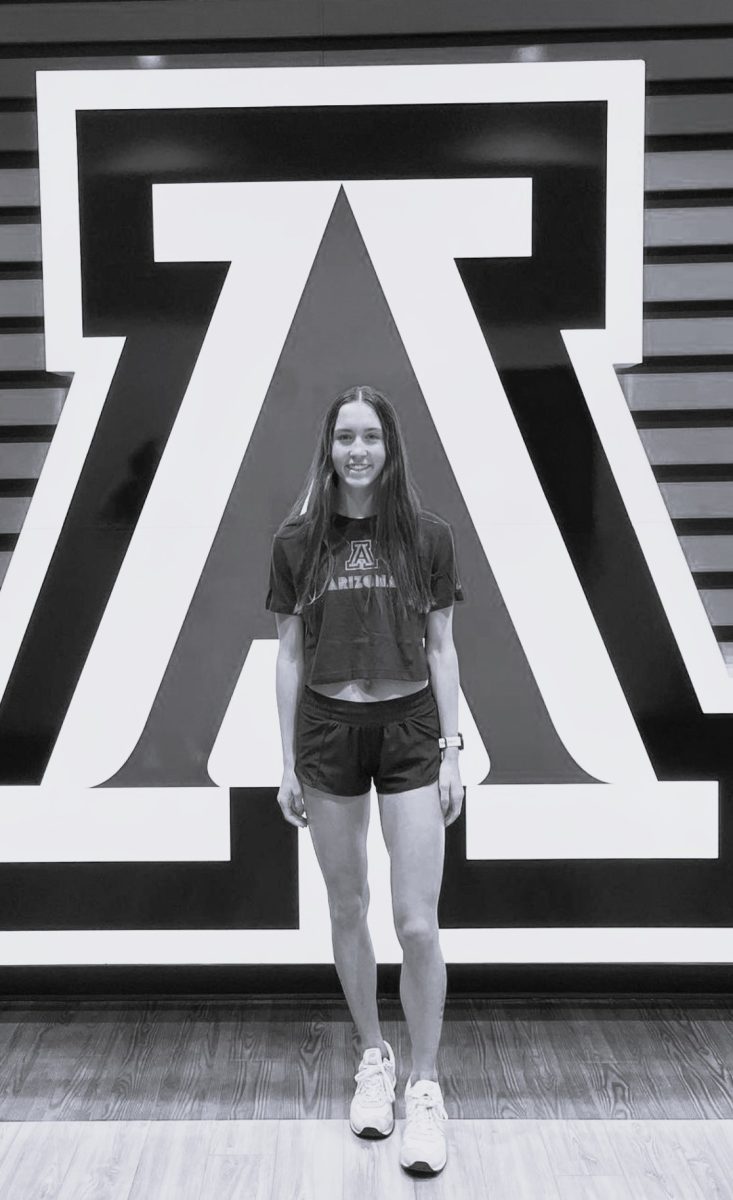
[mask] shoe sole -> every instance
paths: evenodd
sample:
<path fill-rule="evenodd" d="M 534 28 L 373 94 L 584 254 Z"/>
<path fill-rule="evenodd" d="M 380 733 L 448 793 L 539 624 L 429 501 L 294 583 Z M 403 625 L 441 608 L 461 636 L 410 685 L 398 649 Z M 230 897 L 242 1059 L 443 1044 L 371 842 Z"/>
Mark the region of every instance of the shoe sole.
<path fill-rule="evenodd" d="M 370 1140 L 377 1140 L 386 1138 L 394 1131 L 394 1123 L 391 1129 L 385 1132 L 372 1127 L 366 1126 L 360 1131 L 355 1129 L 350 1121 L 350 1127 L 353 1133 L 358 1137 Z"/>
<path fill-rule="evenodd" d="M 418 1175 L 434 1175 L 439 1173 L 445 1167 L 445 1162 L 439 1168 L 433 1168 L 426 1161 L 418 1160 L 410 1164 L 401 1164 L 408 1173 Z"/>

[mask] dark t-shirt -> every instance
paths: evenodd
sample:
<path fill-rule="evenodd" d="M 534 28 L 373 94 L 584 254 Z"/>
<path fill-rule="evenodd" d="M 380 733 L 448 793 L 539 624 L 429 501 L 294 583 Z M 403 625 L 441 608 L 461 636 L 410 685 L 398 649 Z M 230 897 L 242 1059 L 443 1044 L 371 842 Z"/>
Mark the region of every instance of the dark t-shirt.
<path fill-rule="evenodd" d="M 334 571 L 323 597 L 303 610 L 305 683 L 323 683 L 355 678 L 385 678 L 421 680 L 429 677 L 425 646 L 427 615 L 408 608 L 406 616 L 394 602 L 395 580 L 373 540 L 377 517 L 353 518 L 333 513 L 329 536 L 334 559 Z M 420 514 L 420 553 L 423 572 L 433 597 L 431 612 L 463 600 L 450 524 L 424 509 Z M 273 538 L 269 588 L 264 606 L 271 611 L 292 614 L 296 606 L 296 581 L 301 570 L 304 539 L 300 527 L 294 526 Z M 378 604 L 367 594 L 371 588 L 380 588 L 384 604 Z"/>

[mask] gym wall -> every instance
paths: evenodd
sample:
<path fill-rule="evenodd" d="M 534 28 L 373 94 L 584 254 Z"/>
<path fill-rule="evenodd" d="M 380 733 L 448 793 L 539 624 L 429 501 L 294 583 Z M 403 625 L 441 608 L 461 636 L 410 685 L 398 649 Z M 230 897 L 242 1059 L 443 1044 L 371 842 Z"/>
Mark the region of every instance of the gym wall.
<path fill-rule="evenodd" d="M 732 33 L 724 4 L 561 4 L 496 4 L 437 5 L 338 3 L 111 3 L 0 5 L 0 570 L 0 797 L 5 835 L 0 860 L 0 986 L 8 990 L 199 988 L 335 988 L 325 895 L 308 837 L 285 824 L 276 803 L 280 748 L 274 692 L 275 620 L 264 608 L 271 536 L 305 476 L 319 415 L 329 398 L 352 381 L 377 382 L 397 403 L 425 504 L 451 521 L 466 599 L 453 620 L 461 665 L 464 813 L 449 830 L 440 920 L 453 987 L 529 988 L 729 987 L 733 940 L 729 799 L 733 772 L 733 338 L 733 130 Z M 369 842 L 373 933 L 384 983 L 394 983 L 399 958 L 375 802 Z"/>

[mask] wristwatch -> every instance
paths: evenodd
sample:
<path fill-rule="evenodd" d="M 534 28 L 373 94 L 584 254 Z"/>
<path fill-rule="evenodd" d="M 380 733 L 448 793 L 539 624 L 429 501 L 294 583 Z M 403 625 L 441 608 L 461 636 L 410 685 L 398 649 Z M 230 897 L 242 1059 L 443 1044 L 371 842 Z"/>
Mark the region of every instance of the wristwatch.
<path fill-rule="evenodd" d="M 451 735 L 446 737 L 440 736 L 438 740 L 440 749 L 444 750 L 449 747 L 458 747 L 460 750 L 464 748 L 463 736 L 460 732 L 456 735 Z"/>

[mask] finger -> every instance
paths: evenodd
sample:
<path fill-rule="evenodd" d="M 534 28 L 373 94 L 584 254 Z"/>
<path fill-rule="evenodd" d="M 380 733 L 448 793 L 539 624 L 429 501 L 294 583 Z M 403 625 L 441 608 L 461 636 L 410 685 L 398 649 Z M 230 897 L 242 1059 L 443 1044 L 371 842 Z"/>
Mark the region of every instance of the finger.
<path fill-rule="evenodd" d="M 449 811 L 449 817 L 448 824 L 452 824 L 459 816 L 461 811 L 463 799 L 462 794 L 456 798 L 452 798 Z"/>
<path fill-rule="evenodd" d="M 301 827 L 305 827 L 307 823 L 306 816 L 304 810 L 304 805 L 302 797 L 295 797 L 291 808 L 294 818 L 294 823 Z"/>
<path fill-rule="evenodd" d="M 278 799 L 278 804 L 285 820 L 289 823 L 295 825 L 302 826 L 306 826 L 306 821 L 297 814 L 293 812 L 290 799 L 284 800 Z"/>

